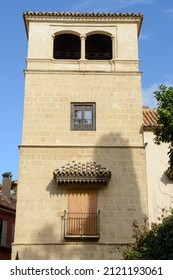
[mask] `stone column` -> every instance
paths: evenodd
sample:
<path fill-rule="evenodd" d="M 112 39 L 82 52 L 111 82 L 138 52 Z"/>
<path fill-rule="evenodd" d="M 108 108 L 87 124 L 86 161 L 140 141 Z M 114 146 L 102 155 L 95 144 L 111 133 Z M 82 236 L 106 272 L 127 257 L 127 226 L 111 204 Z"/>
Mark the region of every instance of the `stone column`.
<path fill-rule="evenodd" d="M 85 35 L 81 35 L 80 37 L 81 41 L 81 60 L 85 60 L 85 42 L 86 36 Z"/>

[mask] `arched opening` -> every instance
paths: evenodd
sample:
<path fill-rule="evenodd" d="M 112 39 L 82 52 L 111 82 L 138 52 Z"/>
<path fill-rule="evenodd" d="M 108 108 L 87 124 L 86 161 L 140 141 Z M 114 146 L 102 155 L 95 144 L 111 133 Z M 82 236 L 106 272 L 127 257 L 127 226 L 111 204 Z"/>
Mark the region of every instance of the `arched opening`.
<path fill-rule="evenodd" d="M 93 60 L 108 60 L 112 59 L 112 41 L 110 36 L 101 34 L 96 34 L 92 35 L 89 35 L 86 39 L 86 59 Z"/>
<path fill-rule="evenodd" d="M 80 40 L 79 36 L 72 34 L 60 34 L 55 37 L 54 41 L 53 58 L 58 59 L 80 59 Z"/>

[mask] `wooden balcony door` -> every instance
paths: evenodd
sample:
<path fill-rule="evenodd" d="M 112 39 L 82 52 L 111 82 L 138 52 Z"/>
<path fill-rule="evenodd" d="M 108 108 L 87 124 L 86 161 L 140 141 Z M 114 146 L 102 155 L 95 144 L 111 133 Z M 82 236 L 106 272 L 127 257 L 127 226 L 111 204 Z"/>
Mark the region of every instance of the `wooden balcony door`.
<path fill-rule="evenodd" d="M 68 230 L 68 235 L 81 236 L 92 236 L 97 234 L 98 233 L 97 220 L 97 190 L 69 190 L 68 193 L 68 219 L 67 226 Z"/>

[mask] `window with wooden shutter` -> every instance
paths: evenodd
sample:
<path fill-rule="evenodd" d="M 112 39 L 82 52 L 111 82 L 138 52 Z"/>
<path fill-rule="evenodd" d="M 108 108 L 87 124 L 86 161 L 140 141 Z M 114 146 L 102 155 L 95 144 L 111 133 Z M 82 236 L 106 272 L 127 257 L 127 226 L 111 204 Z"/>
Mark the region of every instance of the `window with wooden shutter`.
<path fill-rule="evenodd" d="M 69 190 L 68 193 L 68 211 L 66 214 L 66 218 L 65 237 L 88 237 L 92 238 L 94 237 L 98 238 L 99 236 L 99 215 L 97 211 L 97 190 L 79 190 L 77 191 L 73 190 Z"/>

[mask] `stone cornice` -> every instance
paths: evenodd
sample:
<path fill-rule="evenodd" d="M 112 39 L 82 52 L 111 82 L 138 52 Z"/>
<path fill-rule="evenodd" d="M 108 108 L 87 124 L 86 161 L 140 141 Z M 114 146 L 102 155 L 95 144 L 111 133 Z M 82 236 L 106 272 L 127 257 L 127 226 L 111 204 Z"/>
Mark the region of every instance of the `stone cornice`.
<path fill-rule="evenodd" d="M 105 75 L 124 75 L 137 75 L 141 76 L 142 74 L 142 72 L 138 71 L 118 71 L 114 70 L 110 71 L 101 71 L 87 70 L 89 71 L 83 70 L 49 70 L 43 70 L 31 69 L 29 70 L 24 70 L 24 74 L 55 74 L 59 73 L 67 75 L 71 74 L 72 75 L 77 75 L 75 74 L 84 75 Z"/>
<path fill-rule="evenodd" d="M 46 58 L 32 58 L 28 57 L 26 60 L 26 62 L 45 62 L 49 63 L 53 62 L 59 64 L 57 63 L 62 63 L 62 61 L 66 64 L 80 63 L 84 63 L 95 64 L 97 62 L 99 64 L 103 64 L 103 62 L 108 63 L 120 63 L 118 62 L 125 63 L 129 63 L 129 64 L 133 63 L 140 64 L 140 61 L 138 59 L 134 60 L 120 59 L 119 58 L 108 60 L 86 60 L 88 59 L 83 60 L 79 59 L 80 60 L 74 60 L 62 59 Z"/>
<path fill-rule="evenodd" d="M 72 72 L 89 73 L 87 72 L 98 73 L 139 73 L 139 68 L 140 60 L 115 59 L 107 60 L 91 60 L 83 59 L 73 60 L 63 59 L 41 58 L 27 58 L 26 63 L 27 61 L 27 67 L 25 71 L 29 73 L 28 71 L 33 71 L 32 73 L 40 72 L 44 71 L 45 73 L 49 73 L 49 72 L 53 73 L 56 71 L 63 73 L 68 71 L 69 73 Z"/>
<path fill-rule="evenodd" d="M 143 145 L 127 145 L 129 146 L 121 145 L 96 145 L 80 145 L 70 144 L 72 145 L 64 144 L 60 145 L 38 144 L 22 144 L 18 145 L 19 150 L 21 148 L 53 148 L 57 149 L 58 148 L 62 149 L 63 148 L 95 148 L 121 148 L 126 149 L 137 148 L 142 149 L 146 147 Z"/>
<path fill-rule="evenodd" d="M 23 13 L 24 23 L 25 21 L 26 32 L 28 36 L 29 26 L 29 21 L 35 21 L 64 22 L 91 22 L 91 23 L 95 21 L 100 22 L 112 22 L 116 23 L 121 22 L 136 22 L 138 26 L 138 35 L 139 35 L 143 19 L 143 14 L 139 13 L 92 13 L 72 12 L 35 12 L 29 11 Z"/>

